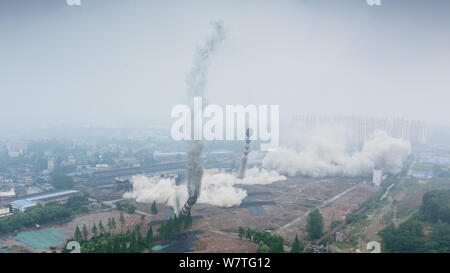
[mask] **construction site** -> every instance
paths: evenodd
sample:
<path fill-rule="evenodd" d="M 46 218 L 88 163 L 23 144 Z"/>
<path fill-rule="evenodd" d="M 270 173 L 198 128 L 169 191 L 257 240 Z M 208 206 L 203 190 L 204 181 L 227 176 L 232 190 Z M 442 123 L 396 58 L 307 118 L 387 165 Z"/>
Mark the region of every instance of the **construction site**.
<path fill-rule="evenodd" d="M 285 181 L 275 182 L 269 185 L 260 185 L 242 186 L 247 192 L 247 196 L 239 206 L 225 208 L 199 203 L 191 207 L 191 214 L 194 219 L 192 229 L 202 232 L 197 234 L 189 251 L 198 252 L 256 252 L 257 244 L 246 241 L 239 240 L 237 232 L 239 227 L 254 228 L 281 235 L 289 246 L 296 236 L 307 237 L 304 228 L 308 213 L 314 209 L 319 208 L 324 218 L 325 229 L 327 229 L 333 221 L 344 220 L 345 216 L 357 208 L 360 203 L 364 201 L 378 189 L 363 178 L 309 178 L 297 176 L 289 178 Z M 156 226 L 174 215 L 172 208 L 158 203 L 159 214 L 151 216 L 150 225 Z M 134 200 L 128 200 L 137 206 L 138 211 L 151 214 L 151 204 L 135 202 Z M 179 252 L 175 248 L 173 252 Z"/>

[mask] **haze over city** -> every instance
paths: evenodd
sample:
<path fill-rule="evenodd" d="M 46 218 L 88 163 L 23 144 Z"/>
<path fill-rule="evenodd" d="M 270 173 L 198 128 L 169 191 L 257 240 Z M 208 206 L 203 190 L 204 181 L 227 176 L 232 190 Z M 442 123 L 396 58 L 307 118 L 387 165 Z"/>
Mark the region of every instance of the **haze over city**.
<path fill-rule="evenodd" d="M 447 72 L 450 68 L 449 29 L 448 29 L 450 5 L 445 1 L 384 1 L 382 6 L 370 6 L 364 1 L 137 1 L 82 1 L 81 6 L 70 6 L 63 0 L 40 1 L 18 1 L 0 2 L 0 32 L 2 36 L 0 55 L 3 64 L 0 68 L 0 88 L 2 97 L 0 108 L 2 130 L 48 126 L 146 127 L 151 125 L 171 122 L 170 111 L 174 105 L 186 102 L 186 79 L 193 56 L 193 51 L 210 32 L 210 21 L 220 20 L 224 22 L 227 38 L 208 72 L 206 95 L 209 103 L 224 104 L 279 104 L 281 120 L 288 120 L 295 114 L 343 115 L 405 118 L 411 120 L 421 120 L 448 126 L 450 116 Z"/>
<path fill-rule="evenodd" d="M 356 0 L 271 0 L 226 1 L 186 0 L 156 1 L 130 0 L 6 0 L 0 2 L 0 245 L 0 253 L 139 253 L 151 271 L 156 265 L 175 272 L 223 270 L 231 267 L 244 270 L 275 271 L 282 263 L 298 270 L 307 254 L 332 253 L 450 253 L 450 78 L 450 3 L 446 1 Z M 95 258 L 100 265 L 113 263 Z M 184 253 L 180 256 L 154 253 Z M 295 255 L 275 255 L 271 253 L 291 253 Z"/>

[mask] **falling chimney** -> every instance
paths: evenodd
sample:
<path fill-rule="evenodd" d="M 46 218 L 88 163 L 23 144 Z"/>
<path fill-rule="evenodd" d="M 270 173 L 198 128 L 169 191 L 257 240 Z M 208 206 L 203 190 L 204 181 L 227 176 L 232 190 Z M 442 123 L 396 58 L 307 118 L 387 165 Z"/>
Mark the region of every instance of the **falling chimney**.
<path fill-rule="evenodd" d="M 247 163 L 248 156 L 250 149 L 250 141 L 251 143 L 250 136 L 250 130 L 251 129 L 247 128 L 246 132 L 245 147 L 244 145 L 243 156 L 241 161 L 240 170 L 239 168 L 238 178 L 241 179 L 245 178 L 246 167 Z"/>

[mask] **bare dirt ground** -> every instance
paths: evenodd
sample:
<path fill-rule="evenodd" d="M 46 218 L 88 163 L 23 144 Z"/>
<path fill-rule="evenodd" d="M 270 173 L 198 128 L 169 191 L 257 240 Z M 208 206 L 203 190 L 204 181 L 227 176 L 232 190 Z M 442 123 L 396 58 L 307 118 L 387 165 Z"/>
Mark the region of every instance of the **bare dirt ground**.
<path fill-rule="evenodd" d="M 314 178 L 292 177 L 284 181 L 266 185 L 257 185 L 246 187 L 252 192 L 270 193 L 250 196 L 252 201 L 269 201 L 274 203 L 261 205 L 268 215 L 258 216 L 252 216 L 246 207 L 220 208 L 205 204 L 195 204 L 192 210 L 192 215 L 201 215 L 205 218 L 194 220 L 193 229 L 199 229 L 205 231 L 221 231 L 227 233 L 236 233 L 239 226 L 246 228 L 256 228 L 260 230 L 269 229 L 283 236 L 288 245 L 293 242 L 296 234 L 303 238 L 307 236 L 303 231 L 306 222 L 306 218 L 292 225 L 289 224 L 324 202 L 344 192 L 346 193 L 321 208 L 327 228 L 332 221 L 341 219 L 369 197 L 376 189 L 371 186 L 362 184 L 362 179 L 334 178 Z M 289 225 L 280 232 L 278 230 L 285 225 Z M 346 190 L 354 187 L 350 192 Z"/>
<path fill-rule="evenodd" d="M 253 253 L 257 252 L 258 245 L 249 241 L 244 239 L 242 240 L 230 234 L 222 234 L 210 232 L 207 231 L 202 234 L 196 236 L 199 238 L 195 243 L 198 245 L 193 253 Z"/>
<path fill-rule="evenodd" d="M 120 233 L 121 229 L 120 218 L 120 211 L 116 210 L 108 210 L 79 216 L 67 223 L 59 226 L 53 227 L 57 230 L 69 237 L 73 237 L 77 224 L 81 230 L 85 224 L 91 236 L 92 236 L 92 228 L 95 222 L 97 229 L 100 219 L 103 225 L 108 232 L 108 218 L 115 218 L 116 225 L 116 229 L 111 231 L 113 234 Z M 125 223 L 123 229 L 124 232 L 128 229 L 133 230 L 135 225 L 138 224 L 142 225 L 141 216 L 137 214 L 133 214 L 123 213 L 125 219 Z M 145 228 L 150 220 L 150 217 L 144 217 L 144 223 L 143 228 Z"/>

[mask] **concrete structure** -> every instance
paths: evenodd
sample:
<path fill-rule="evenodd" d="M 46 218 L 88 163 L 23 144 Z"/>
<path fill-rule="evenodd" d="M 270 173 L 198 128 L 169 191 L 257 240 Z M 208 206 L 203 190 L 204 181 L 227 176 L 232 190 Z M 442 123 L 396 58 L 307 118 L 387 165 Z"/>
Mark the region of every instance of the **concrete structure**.
<path fill-rule="evenodd" d="M 49 171 L 53 171 L 55 166 L 54 161 L 52 160 L 48 160 L 47 164 L 47 168 Z"/>
<path fill-rule="evenodd" d="M 412 177 L 417 178 L 426 179 L 430 179 L 432 178 L 434 174 L 433 175 L 433 171 L 412 171 L 411 174 Z"/>
<path fill-rule="evenodd" d="M 10 215 L 10 211 L 9 208 L 1 207 L 0 208 L 0 218 L 5 216 Z"/>
<path fill-rule="evenodd" d="M 36 202 L 40 204 L 45 204 L 49 202 L 54 202 L 63 203 L 71 196 L 79 192 L 76 190 L 64 190 L 66 191 L 62 191 L 45 194 L 32 197 L 28 198 L 25 199 L 27 200 Z"/>
<path fill-rule="evenodd" d="M 374 169 L 373 172 L 373 183 L 374 185 L 379 187 L 381 185 L 382 177 L 382 170 L 380 169 Z"/>
<path fill-rule="evenodd" d="M 16 195 L 15 190 L 15 189 L 13 186 L 12 188 L 6 189 L 7 188 L 1 189 L 0 190 L 0 198 L 10 198 L 15 196 Z"/>
<path fill-rule="evenodd" d="M 11 202 L 11 206 L 15 209 L 19 210 L 19 211 L 23 212 L 28 208 L 35 206 L 38 204 L 43 204 L 43 205 L 50 202 L 55 202 L 62 203 L 66 202 L 68 198 L 74 194 L 78 193 L 78 191 L 76 190 L 64 190 L 66 191 L 62 191 L 45 194 L 35 196 L 24 199 L 22 199 Z"/>
<path fill-rule="evenodd" d="M 31 207 L 33 207 L 37 205 L 37 203 L 33 201 L 31 201 L 24 199 L 20 199 L 22 200 L 18 200 L 11 202 L 11 205 L 13 209 L 18 210 L 22 212 L 23 212 L 27 209 Z"/>
<path fill-rule="evenodd" d="M 237 177 L 241 179 L 245 178 L 246 167 L 247 165 L 248 156 L 250 149 L 250 141 L 251 143 L 250 137 L 250 133 L 251 133 L 249 128 L 247 128 L 246 133 L 245 145 L 244 147 L 243 154 L 239 171 Z"/>

